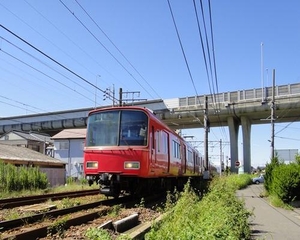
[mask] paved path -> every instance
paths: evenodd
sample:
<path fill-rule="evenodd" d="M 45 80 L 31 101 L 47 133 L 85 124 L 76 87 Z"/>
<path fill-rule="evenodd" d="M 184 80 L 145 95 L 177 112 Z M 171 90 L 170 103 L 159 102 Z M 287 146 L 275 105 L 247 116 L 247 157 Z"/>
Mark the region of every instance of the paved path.
<path fill-rule="evenodd" d="M 271 240 L 300 240 L 300 207 L 293 210 L 285 210 L 280 208 L 276 208 L 270 205 L 266 199 L 260 197 L 260 195 L 264 190 L 263 184 L 257 185 L 249 185 L 246 189 L 238 190 L 237 195 L 245 200 L 245 204 L 248 210 L 253 210 L 254 216 L 250 216 L 250 222 L 252 233 L 252 239 Z"/>

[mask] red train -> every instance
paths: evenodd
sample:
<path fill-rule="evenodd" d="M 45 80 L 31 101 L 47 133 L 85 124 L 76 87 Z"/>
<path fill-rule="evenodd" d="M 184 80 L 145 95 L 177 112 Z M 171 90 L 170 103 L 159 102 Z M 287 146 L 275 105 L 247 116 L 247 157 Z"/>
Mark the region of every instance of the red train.
<path fill-rule="evenodd" d="M 86 142 L 84 150 L 84 169 L 85 175 L 91 185 L 96 180 L 100 185 L 100 192 L 108 196 L 112 196 L 116 197 L 123 191 L 134 193 L 143 189 L 147 189 L 153 191 L 162 187 L 179 186 L 184 184 L 189 177 L 199 178 L 202 174 L 203 164 L 203 160 L 199 152 L 185 141 L 185 140 L 156 117 L 151 110 L 141 107 L 127 106 L 98 109 L 90 112 L 88 116 Z"/>

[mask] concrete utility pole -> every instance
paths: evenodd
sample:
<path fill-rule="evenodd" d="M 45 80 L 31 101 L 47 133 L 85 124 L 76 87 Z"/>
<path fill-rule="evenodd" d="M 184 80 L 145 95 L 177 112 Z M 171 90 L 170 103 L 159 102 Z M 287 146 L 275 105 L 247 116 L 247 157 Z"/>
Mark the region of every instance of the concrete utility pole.
<path fill-rule="evenodd" d="M 225 141 L 225 142 L 221 139 L 218 141 L 207 141 L 207 147 L 208 145 L 207 149 L 210 147 L 208 146 L 212 147 L 217 146 L 215 145 L 219 144 L 219 153 L 218 155 L 214 154 L 209 156 L 213 157 L 211 156 L 217 156 L 219 157 L 220 167 L 220 176 L 222 173 L 222 169 L 225 170 L 222 166 L 224 167 L 225 166 L 224 161 L 224 156 L 223 147 L 227 145 L 230 145 L 230 142 Z M 203 145 L 204 150 L 206 148 L 205 143 L 206 141 L 192 140 L 187 141 L 193 145 L 193 146 L 198 147 L 199 147 L 199 144 Z M 193 138 L 193 136 L 184 136 L 184 138 Z M 226 163 L 226 166 L 228 166 L 228 163 Z M 205 150 L 204 151 L 205 153 Z M 205 157 L 204 158 L 205 160 Z M 228 159 L 227 160 L 228 162 Z"/>
<path fill-rule="evenodd" d="M 274 141 L 275 123 L 275 69 L 273 69 L 273 79 L 272 90 L 272 94 L 271 111 L 271 161 L 274 157 Z"/>
<path fill-rule="evenodd" d="M 263 43 L 261 43 L 261 85 L 262 97 L 261 101 L 262 103 L 265 102 L 264 93 L 264 66 L 263 62 L 264 64 L 263 55 Z"/>
<path fill-rule="evenodd" d="M 119 90 L 119 106 L 122 106 L 122 98 L 123 92 L 121 87 Z"/>
<path fill-rule="evenodd" d="M 220 142 L 220 177 L 222 174 L 222 168 L 224 164 L 223 161 L 223 157 L 222 144 L 222 140 L 221 138 L 219 144 Z"/>
<path fill-rule="evenodd" d="M 209 165 L 208 148 L 208 135 L 210 124 L 209 125 L 208 112 L 208 98 L 209 97 L 205 96 L 205 100 L 204 105 L 205 105 L 204 112 L 204 145 L 204 156 L 205 166 L 205 170 L 208 174 L 209 176 Z"/>

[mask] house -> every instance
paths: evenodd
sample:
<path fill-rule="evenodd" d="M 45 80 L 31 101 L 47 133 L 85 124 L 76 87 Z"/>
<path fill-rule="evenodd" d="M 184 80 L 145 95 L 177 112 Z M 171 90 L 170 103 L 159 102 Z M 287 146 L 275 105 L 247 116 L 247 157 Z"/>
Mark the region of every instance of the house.
<path fill-rule="evenodd" d="M 53 155 L 51 151 L 49 153 L 48 149 L 51 149 L 52 144 L 53 146 L 53 142 L 51 139 L 49 135 L 35 132 L 27 132 L 15 130 L 13 130 L 9 132 L 4 134 L 0 137 L 0 143 L 3 144 L 25 147 L 41 153 L 46 154 L 50 156 L 54 156 Z"/>
<path fill-rule="evenodd" d="M 66 173 L 67 177 L 70 177 L 75 179 L 79 179 L 83 177 L 83 153 L 86 134 L 86 129 L 65 129 L 60 132 L 51 138 L 54 142 L 54 157 L 63 161 L 66 165 Z"/>
<path fill-rule="evenodd" d="M 65 170 L 65 163 L 58 159 L 56 159 L 36 151 L 29 149 L 25 147 L 8 145 L 8 144 L 0 144 L 0 160 L 5 163 L 9 163 L 18 166 L 39 167 L 40 171 L 46 173 L 49 183 L 51 187 L 59 185 L 63 185 L 66 183 Z"/>

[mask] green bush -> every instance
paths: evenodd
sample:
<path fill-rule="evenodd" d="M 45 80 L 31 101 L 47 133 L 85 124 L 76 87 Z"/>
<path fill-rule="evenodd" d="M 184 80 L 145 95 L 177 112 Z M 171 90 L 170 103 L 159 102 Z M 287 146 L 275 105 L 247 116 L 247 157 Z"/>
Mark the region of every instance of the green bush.
<path fill-rule="evenodd" d="M 266 190 L 269 194 L 272 194 L 273 173 L 273 170 L 282 164 L 279 161 L 278 156 L 275 156 L 268 165 L 267 163 L 266 166 L 264 180 L 264 186 Z"/>
<path fill-rule="evenodd" d="M 273 172 L 272 193 L 279 197 L 284 203 L 288 203 L 298 198 L 299 198 L 300 188 L 300 165 L 293 163 L 286 165 L 284 164 L 280 165 L 273 170 Z"/>

